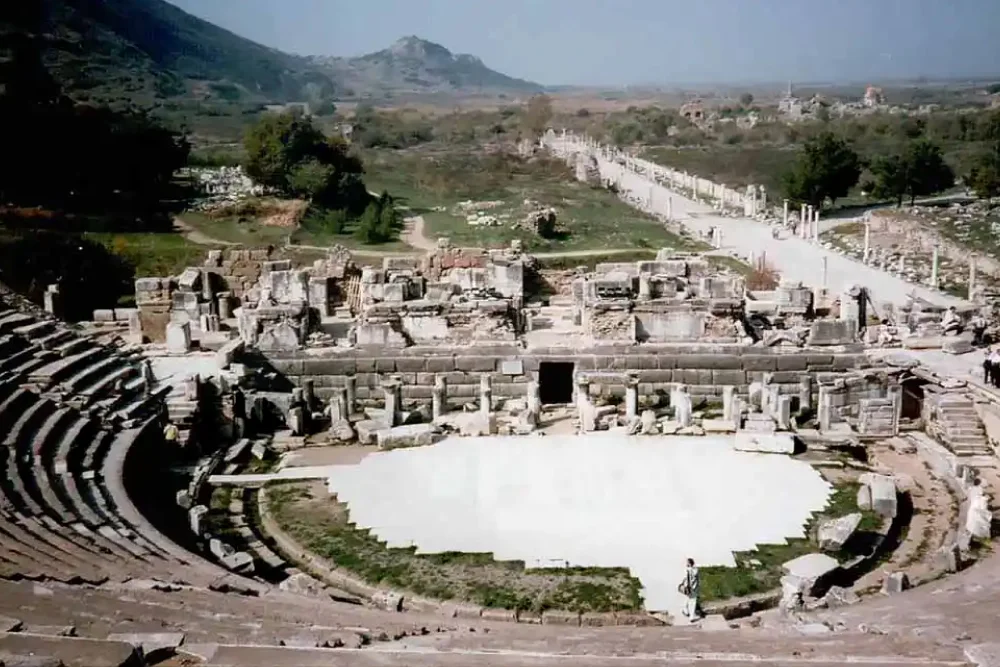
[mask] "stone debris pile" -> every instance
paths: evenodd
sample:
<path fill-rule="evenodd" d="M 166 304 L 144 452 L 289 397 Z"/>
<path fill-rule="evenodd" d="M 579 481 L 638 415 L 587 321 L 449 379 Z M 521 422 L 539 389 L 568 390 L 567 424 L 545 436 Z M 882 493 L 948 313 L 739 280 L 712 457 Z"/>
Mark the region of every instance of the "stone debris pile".
<path fill-rule="evenodd" d="M 224 206 L 238 203 L 252 197 L 258 197 L 266 194 L 266 188 L 255 183 L 244 171 L 242 166 L 230 167 L 223 166 L 215 168 L 190 168 L 180 174 L 192 179 L 204 195 L 194 205 L 197 210 L 210 210 Z"/>

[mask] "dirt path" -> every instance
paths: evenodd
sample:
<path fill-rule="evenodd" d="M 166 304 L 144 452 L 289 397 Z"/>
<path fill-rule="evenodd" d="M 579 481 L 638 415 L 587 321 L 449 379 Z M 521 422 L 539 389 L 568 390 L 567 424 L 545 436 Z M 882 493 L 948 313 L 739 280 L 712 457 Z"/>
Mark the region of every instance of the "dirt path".
<path fill-rule="evenodd" d="M 418 250 L 431 251 L 436 249 L 437 243 L 426 237 L 425 232 L 425 222 L 423 216 L 418 215 L 409 217 L 404 220 L 405 225 L 401 235 L 401 240 L 407 244 Z"/>
<path fill-rule="evenodd" d="M 176 230 L 184 236 L 187 240 L 200 245 L 215 245 L 230 246 L 239 244 L 211 237 L 196 229 L 179 218 L 175 217 L 173 223 Z"/>

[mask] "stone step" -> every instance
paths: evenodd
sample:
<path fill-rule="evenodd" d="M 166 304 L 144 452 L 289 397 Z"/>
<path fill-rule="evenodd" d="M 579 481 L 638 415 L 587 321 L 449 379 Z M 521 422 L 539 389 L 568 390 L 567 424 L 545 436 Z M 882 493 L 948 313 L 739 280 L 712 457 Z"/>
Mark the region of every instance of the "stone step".
<path fill-rule="evenodd" d="M 62 328 L 55 331 L 37 340 L 37 342 L 44 350 L 54 350 L 61 345 L 77 338 L 77 336 L 70 330 Z"/>
<path fill-rule="evenodd" d="M 18 312 L 13 312 L 0 316 L 0 334 L 11 334 L 16 328 L 29 325 L 35 322 L 35 318 L 26 314 Z"/>
<path fill-rule="evenodd" d="M 82 368 L 74 375 L 65 380 L 61 383 L 60 388 L 72 393 L 77 393 L 90 386 L 98 382 L 112 372 L 123 365 L 122 359 L 117 356 L 111 356 L 99 360 Z"/>
<path fill-rule="evenodd" d="M 34 434 L 45 420 L 56 410 L 56 404 L 46 399 L 36 400 L 36 401 L 25 409 L 14 423 L 4 440 L 2 444 L 9 447 L 15 447 L 22 443 L 27 443 L 27 438 Z"/>
<path fill-rule="evenodd" d="M 71 355 L 63 357 L 31 372 L 28 378 L 30 382 L 46 387 L 70 377 L 79 370 L 88 367 L 104 357 L 107 353 L 103 348 L 93 347 Z"/>
<path fill-rule="evenodd" d="M 88 339 L 80 337 L 76 337 L 59 345 L 54 348 L 55 352 L 64 357 L 75 355 L 89 348 L 93 347 L 93 343 Z"/>
<path fill-rule="evenodd" d="M 68 667 L 125 667 L 145 664 L 141 650 L 125 642 L 61 636 L 32 634 L 20 632 L 0 634 L 0 654 L 16 656 L 30 656 L 34 658 L 49 658 Z"/>
<path fill-rule="evenodd" d="M 16 328 L 11 332 L 15 335 L 23 337 L 30 340 L 40 339 L 50 334 L 55 330 L 57 325 L 54 320 L 40 320 Z"/>

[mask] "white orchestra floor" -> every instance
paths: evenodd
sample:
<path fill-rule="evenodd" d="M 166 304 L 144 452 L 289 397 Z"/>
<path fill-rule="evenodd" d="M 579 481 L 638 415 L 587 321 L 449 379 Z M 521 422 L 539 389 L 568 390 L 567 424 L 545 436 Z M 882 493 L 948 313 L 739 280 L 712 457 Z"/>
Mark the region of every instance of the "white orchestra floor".
<path fill-rule="evenodd" d="M 492 552 L 498 560 L 523 560 L 528 567 L 579 566 L 626 566 L 643 584 L 646 609 L 678 612 L 683 602 L 676 589 L 689 556 L 700 565 L 735 565 L 732 551 L 746 551 L 764 543 L 784 543 L 786 538 L 802 536 L 810 514 L 824 507 L 833 488 L 811 466 L 784 455 L 737 452 L 728 437 L 630 436 L 607 435 L 577 436 L 451 438 L 433 446 L 374 453 L 355 465 L 330 467 L 329 490 L 349 506 L 352 520 L 394 547 L 415 545 L 419 552 Z"/>

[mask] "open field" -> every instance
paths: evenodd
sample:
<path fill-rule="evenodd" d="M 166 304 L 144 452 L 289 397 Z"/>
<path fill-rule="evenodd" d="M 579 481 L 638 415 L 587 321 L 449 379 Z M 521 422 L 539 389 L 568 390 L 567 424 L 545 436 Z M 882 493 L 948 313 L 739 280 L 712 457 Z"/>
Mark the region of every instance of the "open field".
<path fill-rule="evenodd" d="M 695 248 L 694 244 L 666 230 L 661 222 L 629 207 L 609 191 L 578 183 L 564 163 L 544 158 L 521 159 L 508 154 L 469 152 L 454 149 L 450 150 L 368 151 L 365 156 L 366 181 L 372 190 L 386 190 L 414 212 L 423 215 L 427 224 L 425 235 L 432 239 L 446 235 L 454 245 L 493 247 L 507 245 L 512 239 L 521 239 L 528 250 L 542 252 L 583 250 L 674 247 L 680 249 Z M 545 239 L 531 231 L 514 226 L 537 205 L 557 209 L 557 231 L 553 238 Z M 471 226 L 466 220 L 467 212 L 479 211 L 499 219 L 498 226 Z M 471 204 L 460 211 L 460 202 L 489 202 L 478 206 Z"/>

